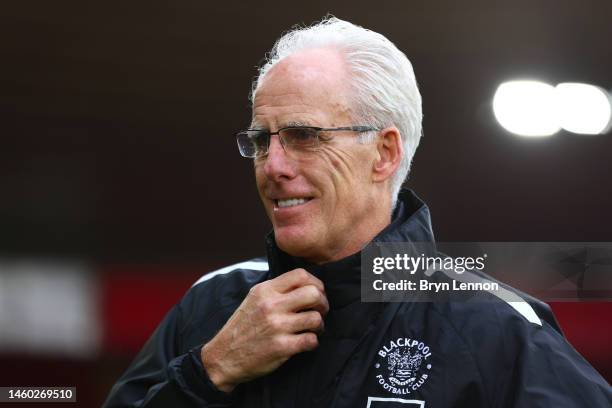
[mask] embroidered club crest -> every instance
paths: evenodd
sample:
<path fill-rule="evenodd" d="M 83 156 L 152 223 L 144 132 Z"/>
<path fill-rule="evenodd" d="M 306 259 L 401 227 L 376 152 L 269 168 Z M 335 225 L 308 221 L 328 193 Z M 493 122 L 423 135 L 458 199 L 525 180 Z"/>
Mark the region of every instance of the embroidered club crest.
<path fill-rule="evenodd" d="M 378 352 L 379 358 L 375 366 L 378 372 L 376 376 L 378 382 L 385 390 L 394 394 L 405 395 L 417 390 L 424 384 L 429 375 L 428 373 L 431 368 L 430 360 L 432 354 L 429 347 L 424 343 L 417 340 L 406 338 L 398 338 L 384 345 Z"/>

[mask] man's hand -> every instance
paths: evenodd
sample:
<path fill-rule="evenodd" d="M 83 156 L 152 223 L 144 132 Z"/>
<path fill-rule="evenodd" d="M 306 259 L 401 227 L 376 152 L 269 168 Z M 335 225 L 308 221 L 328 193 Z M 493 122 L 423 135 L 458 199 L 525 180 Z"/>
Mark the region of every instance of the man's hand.
<path fill-rule="evenodd" d="M 202 348 L 201 359 L 209 377 L 218 389 L 229 393 L 239 384 L 264 375 L 276 369 L 293 355 L 316 348 L 319 344 L 316 333 L 323 330 L 323 317 L 330 309 L 324 290 L 324 285 L 320 280 L 303 269 L 295 269 L 276 278 L 259 284 L 252 287 L 245 299 L 216 336 Z"/>

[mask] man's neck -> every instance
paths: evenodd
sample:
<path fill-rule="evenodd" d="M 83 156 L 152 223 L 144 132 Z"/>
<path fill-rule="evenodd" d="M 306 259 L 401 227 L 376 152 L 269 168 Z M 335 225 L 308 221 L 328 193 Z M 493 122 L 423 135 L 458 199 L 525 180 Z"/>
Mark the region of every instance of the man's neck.
<path fill-rule="evenodd" d="M 360 225 L 356 225 L 356 230 L 347 239 L 340 248 L 324 257 L 306 260 L 315 264 L 322 264 L 337 261 L 359 252 L 391 223 L 391 212 L 389 211 L 384 214 L 374 215 L 368 219 L 368 222 Z"/>

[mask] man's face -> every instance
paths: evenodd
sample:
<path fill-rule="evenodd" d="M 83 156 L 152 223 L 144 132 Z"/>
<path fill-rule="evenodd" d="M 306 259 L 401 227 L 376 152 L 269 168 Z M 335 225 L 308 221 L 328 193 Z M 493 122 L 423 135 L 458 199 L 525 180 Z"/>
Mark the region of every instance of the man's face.
<path fill-rule="evenodd" d="M 360 250 L 362 245 L 375 235 L 373 211 L 376 207 L 371 171 L 376 155 L 375 144 L 357 144 L 355 132 L 335 132 L 326 134 L 332 137 L 331 141 L 322 142 L 317 151 L 284 151 L 277 136 L 272 136 L 268 155 L 254 161 L 258 191 L 273 226 L 277 245 L 287 253 L 320 263 L 342 258 Z M 337 52 L 329 49 L 316 49 L 295 54 L 281 61 L 269 71 L 256 93 L 253 110 L 253 127 L 268 129 L 272 131 L 295 124 L 322 127 L 336 127 L 362 124 L 352 122 L 347 89 L 347 78 L 343 60 Z"/>

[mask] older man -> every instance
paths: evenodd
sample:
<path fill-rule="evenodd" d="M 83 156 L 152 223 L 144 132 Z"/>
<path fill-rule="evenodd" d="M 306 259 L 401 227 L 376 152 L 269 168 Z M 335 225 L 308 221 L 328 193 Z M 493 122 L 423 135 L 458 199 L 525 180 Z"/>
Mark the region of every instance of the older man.
<path fill-rule="evenodd" d="M 253 114 L 250 128 L 236 136 L 241 154 L 253 159 L 258 191 L 274 230 L 267 240 L 267 258 L 244 262 L 204 276 L 169 313 L 109 396 L 106 407 L 225 407 L 345 407 L 610 406 L 610 386 L 567 344 L 547 307 L 536 301 L 522 302 L 522 307 L 513 307 L 502 300 L 486 304 L 465 302 L 417 303 L 362 303 L 360 297 L 360 250 L 370 242 L 434 242 L 428 209 L 410 190 L 400 190 L 421 135 L 421 101 L 411 65 L 405 55 L 383 36 L 333 17 L 313 26 L 289 32 L 278 41 L 253 88 Z"/>

